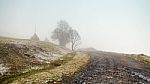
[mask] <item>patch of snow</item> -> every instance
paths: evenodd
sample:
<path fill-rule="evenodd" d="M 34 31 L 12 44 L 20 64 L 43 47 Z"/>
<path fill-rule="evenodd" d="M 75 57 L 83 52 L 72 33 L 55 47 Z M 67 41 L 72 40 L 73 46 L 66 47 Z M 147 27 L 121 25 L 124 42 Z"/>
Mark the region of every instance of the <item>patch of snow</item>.
<path fill-rule="evenodd" d="M 9 68 L 4 66 L 3 64 L 0 64 L 0 73 L 3 74 L 8 71 Z"/>
<path fill-rule="evenodd" d="M 58 49 L 62 54 L 66 54 L 70 52 L 71 52 L 71 50 L 63 48 L 58 48 Z"/>
<path fill-rule="evenodd" d="M 61 58 L 59 57 L 63 57 L 63 55 L 57 54 L 53 54 L 53 56 L 52 60 L 55 60 Z"/>
<path fill-rule="evenodd" d="M 37 59 L 37 60 L 43 62 L 43 61 L 47 62 L 44 60 L 55 60 L 61 58 L 59 57 L 63 57 L 63 55 L 57 54 L 52 54 L 51 52 L 47 53 L 40 52 L 35 54 L 34 54 Z"/>
<path fill-rule="evenodd" d="M 41 67 L 35 66 L 37 67 L 31 67 L 31 70 L 36 69 L 34 70 L 41 69 L 43 68 Z"/>

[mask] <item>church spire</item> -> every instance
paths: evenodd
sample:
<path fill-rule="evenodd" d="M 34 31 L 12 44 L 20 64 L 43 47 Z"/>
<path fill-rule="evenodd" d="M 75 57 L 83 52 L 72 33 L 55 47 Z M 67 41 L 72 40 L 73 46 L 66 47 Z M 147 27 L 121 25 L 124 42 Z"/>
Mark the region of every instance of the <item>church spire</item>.
<path fill-rule="evenodd" d="M 35 25 L 35 29 L 34 33 L 36 33 L 36 23 Z"/>
<path fill-rule="evenodd" d="M 39 38 L 36 33 L 36 23 L 35 26 L 34 35 L 29 39 L 34 40 L 40 41 L 39 40 Z"/>

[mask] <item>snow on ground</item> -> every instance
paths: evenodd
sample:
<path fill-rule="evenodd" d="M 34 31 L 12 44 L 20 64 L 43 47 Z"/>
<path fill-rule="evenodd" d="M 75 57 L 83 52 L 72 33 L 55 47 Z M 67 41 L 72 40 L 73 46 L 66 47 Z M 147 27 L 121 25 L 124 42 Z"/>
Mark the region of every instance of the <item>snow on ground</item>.
<path fill-rule="evenodd" d="M 3 64 L 0 64 L 0 73 L 3 74 L 8 71 L 9 68 L 4 66 Z"/>
<path fill-rule="evenodd" d="M 48 54 L 41 52 L 34 54 L 37 59 L 37 60 L 42 62 L 46 60 L 56 60 L 60 58 L 61 57 L 63 57 L 63 55 L 51 53 L 52 52 L 46 53 Z"/>

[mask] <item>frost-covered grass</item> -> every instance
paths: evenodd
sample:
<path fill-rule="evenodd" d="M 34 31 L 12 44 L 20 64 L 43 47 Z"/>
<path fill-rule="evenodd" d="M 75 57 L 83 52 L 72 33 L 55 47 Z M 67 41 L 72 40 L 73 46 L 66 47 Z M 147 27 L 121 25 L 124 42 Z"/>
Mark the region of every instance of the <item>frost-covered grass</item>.
<path fill-rule="evenodd" d="M 7 75 L 9 76 L 6 75 L 2 76 L 4 77 L 0 79 L 2 81 L 0 83 L 5 84 L 11 83 L 12 81 L 17 80 L 21 78 L 25 78 L 29 76 L 43 72 L 46 72 L 59 66 L 63 65 L 69 61 L 72 60 L 75 54 L 73 53 L 70 53 L 66 54 L 66 55 L 62 57 L 57 60 L 53 60 L 51 63 L 50 62 L 48 67 L 40 68 L 42 67 L 31 67 L 34 69 L 31 69 L 25 72 L 21 73 L 17 73 L 12 75 Z"/>
<path fill-rule="evenodd" d="M 70 53 L 69 54 L 70 50 L 48 42 L 39 41 L 35 41 L 24 39 L 16 39 L 12 38 L 0 37 L 0 72 L 1 70 L 0 79 L 0 84 L 6 84 L 11 83 L 16 84 L 33 83 L 37 84 L 54 83 L 62 83 L 62 81 L 70 78 L 76 73 L 84 66 L 88 63 L 90 58 L 87 54 L 79 52 L 75 53 Z"/>
<path fill-rule="evenodd" d="M 26 39 L 17 39 L 4 37 L 0 37 L 0 83 L 4 81 L 6 81 L 10 79 L 13 79 L 19 76 L 26 75 L 30 75 L 31 73 L 35 73 L 40 71 L 42 70 L 49 69 L 55 67 L 55 65 L 58 65 L 58 61 L 61 63 L 65 61 L 60 62 L 59 59 L 63 59 L 63 57 L 66 53 L 70 52 L 69 50 L 58 46 L 58 45 L 53 44 L 49 42 L 37 41 L 30 40 Z"/>
<path fill-rule="evenodd" d="M 2 64 L 0 64 L 0 74 L 2 75 L 7 72 L 9 68 L 5 66 Z"/>
<path fill-rule="evenodd" d="M 33 74 L 27 77 L 23 77 L 19 78 L 16 80 L 11 83 L 13 84 L 26 84 L 24 83 L 30 84 L 34 84 L 32 83 L 39 84 L 54 84 L 54 83 L 58 84 L 62 84 L 63 80 L 68 80 L 64 78 L 69 78 L 76 74 L 79 70 L 80 70 L 88 63 L 89 63 L 90 58 L 87 54 L 79 52 L 77 52 L 73 58 L 67 62 L 67 59 L 66 61 L 63 65 L 63 63 L 60 63 L 60 61 L 56 62 L 62 64 L 62 65 L 57 67 L 53 69 L 48 70 L 40 72 L 40 73 Z M 72 57 L 72 54 L 67 55 L 71 57 Z"/>

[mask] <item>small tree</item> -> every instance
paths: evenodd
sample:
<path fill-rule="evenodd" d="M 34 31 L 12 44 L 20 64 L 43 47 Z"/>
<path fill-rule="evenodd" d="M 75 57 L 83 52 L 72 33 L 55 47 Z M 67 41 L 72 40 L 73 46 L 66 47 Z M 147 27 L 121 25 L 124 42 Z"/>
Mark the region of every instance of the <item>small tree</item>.
<path fill-rule="evenodd" d="M 71 46 L 72 51 L 74 51 L 74 50 L 80 43 L 81 38 L 77 31 L 73 29 L 72 28 L 69 32 L 70 36 L 70 40 Z"/>
<path fill-rule="evenodd" d="M 66 21 L 62 20 L 58 22 L 57 27 L 53 32 L 53 35 L 50 37 L 54 40 L 58 40 L 60 46 L 64 46 L 65 47 L 68 42 L 69 44 L 69 31 L 71 28 Z"/>

